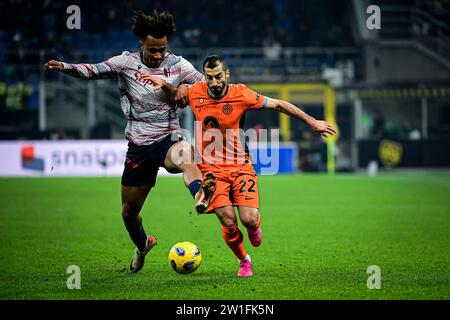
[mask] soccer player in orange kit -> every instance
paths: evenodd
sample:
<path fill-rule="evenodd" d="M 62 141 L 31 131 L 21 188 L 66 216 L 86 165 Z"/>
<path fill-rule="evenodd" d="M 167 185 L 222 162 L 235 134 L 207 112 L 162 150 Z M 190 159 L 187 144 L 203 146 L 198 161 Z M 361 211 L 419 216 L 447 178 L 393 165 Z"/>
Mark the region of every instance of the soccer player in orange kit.
<path fill-rule="evenodd" d="M 242 84 L 229 84 L 230 72 L 223 58 L 217 55 L 211 55 L 204 60 L 203 67 L 206 82 L 197 82 L 189 88 L 189 104 L 193 111 L 197 122 L 196 135 L 196 153 L 201 157 L 198 165 L 204 176 L 214 178 L 216 184 L 215 189 L 207 209 L 208 214 L 214 212 L 220 220 L 223 238 L 240 262 L 238 276 L 248 277 L 253 275 L 251 260 L 244 247 L 243 235 L 239 227 L 234 207 L 237 207 L 241 222 L 246 228 L 251 244 L 256 247 L 262 243 L 261 219 L 259 208 L 259 199 L 257 177 L 248 155 L 245 151 L 240 140 L 240 130 L 242 118 L 247 110 L 258 109 L 274 109 L 301 120 L 308 124 L 311 129 L 325 137 L 336 133 L 335 129 L 328 122 L 315 119 L 290 103 L 282 100 L 273 99 L 259 94 Z M 143 78 L 153 82 L 155 88 L 161 88 L 175 96 L 176 92 L 175 88 L 162 79 L 146 74 Z"/>

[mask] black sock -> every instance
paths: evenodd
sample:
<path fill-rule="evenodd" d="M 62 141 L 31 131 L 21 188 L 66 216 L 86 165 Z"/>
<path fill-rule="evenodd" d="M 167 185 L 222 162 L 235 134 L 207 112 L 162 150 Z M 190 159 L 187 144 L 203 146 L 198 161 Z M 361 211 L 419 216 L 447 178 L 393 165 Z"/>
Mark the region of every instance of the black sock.
<path fill-rule="evenodd" d="M 196 193 L 199 191 L 202 185 L 202 180 L 200 179 L 196 179 L 189 184 L 188 188 L 194 198 L 195 198 Z"/>
<path fill-rule="evenodd" d="M 143 226 L 142 229 L 136 232 L 129 232 L 130 237 L 133 242 L 139 250 L 143 250 L 144 249 L 146 244 L 147 236 L 145 232 Z"/>

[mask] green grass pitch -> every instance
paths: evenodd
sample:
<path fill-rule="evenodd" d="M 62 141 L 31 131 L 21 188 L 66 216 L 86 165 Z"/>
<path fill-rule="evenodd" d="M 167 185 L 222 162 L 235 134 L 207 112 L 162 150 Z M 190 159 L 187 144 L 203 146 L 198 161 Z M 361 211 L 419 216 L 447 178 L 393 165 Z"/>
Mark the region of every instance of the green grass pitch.
<path fill-rule="evenodd" d="M 128 269 L 133 247 L 120 216 L 120 178 L 66 178 L 0 179 L 0 299 L 276 299 L 450 299 L 450 173 L 424 173 L 383 174 L 376 177 L 360 175 L 319 175 L 261 176 L 259 182 L 264 241 L 261 247 L 253 248 L 245 237 L 245 247 L 253 259 L 254 277 L 244 279 L 236 277 L 238 263 L 223 241 L 218 220 L 214 215 L 197 216 L 193 211 L 193 202 L 180 177 L 158 179 L 157 185 L 151 192 L 142 212 L 146 232 L 157 236 L 158 244 L 147 257 L 144 269 L 138 274 L 130 274 Z M 200 269 L 189 275 L 178 275 L 168 266 L 167 255 L 172 244 L 183 240 L 193 241 L 201 248 L 203 259 Z M 81 290 L 67 290 L 67 268 L 75 264 L 81 269 Z M 381 269 L 381 289 L 367 289 L 367 267 L 375 264 Z"/>

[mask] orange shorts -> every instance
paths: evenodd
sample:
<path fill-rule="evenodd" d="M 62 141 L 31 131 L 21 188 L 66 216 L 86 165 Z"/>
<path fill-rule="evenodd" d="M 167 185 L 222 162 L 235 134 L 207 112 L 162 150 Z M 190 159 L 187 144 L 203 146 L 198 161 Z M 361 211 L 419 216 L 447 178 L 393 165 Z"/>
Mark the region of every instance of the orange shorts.
<path fill-rule="evenodd" d="M 212 172 L 216 177 L 216 188 L 209 205 L 207 212 L 211 213 L 214 209 L 225 206 L 246 206 L 254 208 L 259 208 L 259 195 L 257 181 L 257 177 L 255 173 L 248 172 L 247 170 L 238 170 L 234 171 Z M 206 175 L 206 172 L 202 173 Z"/>

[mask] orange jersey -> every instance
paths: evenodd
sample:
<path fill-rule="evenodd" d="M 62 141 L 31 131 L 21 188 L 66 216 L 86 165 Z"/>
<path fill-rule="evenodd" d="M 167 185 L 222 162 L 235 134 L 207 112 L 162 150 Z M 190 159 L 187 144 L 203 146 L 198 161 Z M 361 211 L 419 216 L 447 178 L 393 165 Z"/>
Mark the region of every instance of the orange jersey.
<path fill-rule="evenodd" d="M 249 158 L 242 145 L 240 136 L 243 132 L 240 130 L 243 123 L 242 118 L 247 110 L 263 108 L 267 102 L 267 98 L 259 94 L 242 84 L 229 84 L 225 96 L 219 99 L 210 97 L 207 90 L 208 88 L 207 84 L 203 82 L 199 82 L 189 87 L 189 104 L 192 109 L 196 119 L 196 153 L 201 171 L 211 171 L 234 170 L 238 167 L 242 168 L 254 173 L 253 167 L 250 163 Z"/>

